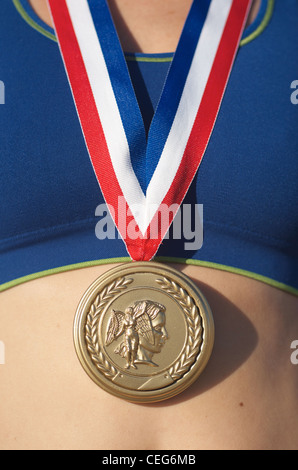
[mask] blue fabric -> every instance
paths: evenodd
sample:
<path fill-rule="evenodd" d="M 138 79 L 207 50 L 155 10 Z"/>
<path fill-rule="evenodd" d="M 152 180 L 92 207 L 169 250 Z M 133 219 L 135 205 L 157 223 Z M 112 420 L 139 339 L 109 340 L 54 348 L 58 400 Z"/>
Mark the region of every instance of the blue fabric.
<path fill-rule="evenodd" d="M 239 50 L 214 131 L 201 166 L 185 200 L 187 204 L 204 204 L 204 245 L 199 251 L 185 250 L 186 238 L 165 240 L 158 252 L 158 256 L 184 258 L 215 263 L 256 273 L 298 289 L 298 107 L 291 103 L 291 83 L 298 78 L 298 0 L 276 0 L 274 13 L 270 23 L 261 35 Z M 57 43 L 43 36 L 28 25 L 21 17 L 10 0 L 1 3 L 0 26 L 0 80 L 5 83 L 5 105 L 0 105 L 0 149 L 1 161 L 0 186 L 0 284 L 31 274 L 72 264 L 102 259 L 128 256 L 122 239 L 98 240 L 95 235 L 96 218 L 95 209 L 103 200 L 87 152 Z M 129 67 L 147 130 L 158 101 L 170 63 L 127 62 Z M 260 23 L 266 9 L 267 0 L 262 0 L 262 10 L 256 22 Z"/>
<path fill-rule="evenodd" d="M 171 63 L 174 54 L 154 54 L 148 55 L 127 53 L 126 55 L 128 68 L 138 103 L 142 114 L 146 135 L 148 135 L 149 130 L 155 110 L 159 102 L 163 85 L 167 77 Z M 143 59 L 162 60 L 166 62 L 142 62 Z"/>

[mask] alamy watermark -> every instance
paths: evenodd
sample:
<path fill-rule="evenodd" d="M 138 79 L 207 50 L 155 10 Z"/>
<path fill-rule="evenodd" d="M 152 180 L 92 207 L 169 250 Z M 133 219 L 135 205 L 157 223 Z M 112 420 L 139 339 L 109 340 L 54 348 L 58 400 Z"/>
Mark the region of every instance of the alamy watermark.
<path fill-rule="evenodd" d="M 291 355 L 291 363 L 294 365 L 298 365 L 298 340 L 294 340 L 291 345 L 291 349 L 294 350 Z"/>
<path fill-rule="evenodd" d="M 294 80 L 291 84 L 291 89 L 295 89 L 294 90 L 291 95 L 291 103 L 295 105 L 298 105 L 298 80 Z"/>
<path fill-rule="evenodd" d="M 145 236 L 153 240 L 158 240 L 160 232 L 164 235 L 164 239 L 184 240 L 184 249 L 197 251 L 203 246 L 203 204 L 183 204 L 179 207 L 178 203 L 170 206 L 166 204 L 162 204 L 158 207 L 153 205 L 147 209 L 148 213 L 148 220 L 152 220 Z M 123 196 L 119 196 L 117 208 L 106 204 L 102 204 L 97 207 L 95 212 L 95 216 L 100 218 L 96 225 L 95 230 L 96 237 L 100 240 L 109 239 L 126 239 L 135 240 L 144 238 L 132 214 L 142 214 L 144 207 L 136 204 L 129 209 Z M 115 226 L 114 220 L 117 220 L 118 232 Z"/>
<path fill-rule="evenodd" d="M 5 346 L 3 341 L 0 341 L 0 365 L 4 365 L 5 363 Z"/>
<path fill-rule="evenodd" d="M 0 80 L 0 105 L 3 104 L 5 104 L 5 86 L 4 82 Z"/>

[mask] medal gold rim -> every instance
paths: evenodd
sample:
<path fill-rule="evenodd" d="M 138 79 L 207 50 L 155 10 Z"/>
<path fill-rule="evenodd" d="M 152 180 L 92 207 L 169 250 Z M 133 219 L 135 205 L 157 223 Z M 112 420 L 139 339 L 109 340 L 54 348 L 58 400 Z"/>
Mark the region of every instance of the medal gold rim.
<path fill-rule="evenodd" d="M 210 307 L 205 297 L 197 286 L 183 273 L 167 265 L 154 262 L 142 262 L 127 263 L 111 269 L 98 278 L 87 290 L 83 296 L 78 306 L 75 317 L 73 329 L 74 335 L 74 345 L 79 360 L 83 368 L 88 375 L 96 384 L 109 393 L 130 402 L 137 403 L 151 403 L 158 402 L 169 399 L 179 394 L 191 386 L 203 372 L 210 358 L 213 348 L 215 331 L 213 317 Z M 173 383 L 163 388 L 151 391 L 129 390 L 117 385 L 100 373 L 94 365 L 86 344 L 85 331 L 87 316 L 98 292 L 108 284 L 119 277 L 129 276 L 138 273 L 152 273 L 166 278 L 168 277 L 179 284 L 193 299 L 200 313 L 204 335 L 200 351 L 194 363 L 186 373 L 179 379 Z"/>

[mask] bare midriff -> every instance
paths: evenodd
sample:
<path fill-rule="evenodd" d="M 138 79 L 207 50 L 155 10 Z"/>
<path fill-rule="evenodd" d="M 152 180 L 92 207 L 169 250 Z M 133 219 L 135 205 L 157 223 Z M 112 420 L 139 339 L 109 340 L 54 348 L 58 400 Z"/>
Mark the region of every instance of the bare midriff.
<path fill-rule="evenodd" d="M 291 343 L 298 338 L 298 298 L 263 283 L 234 274 L 206 268 L 180 265 L 176 267 L 192 278 L 206 296 L 213 312 L 216 331 L 214 351 L 206 369 L 196 383 L 183 393 L 168 401 L 153 405 L 132 404 L 111 395 L 99 388 L 87 375 L 78 361 L 73 343 L 73 321 L 77 306 L 84 292 L 94 280 L 112 266 L 88 268 L 55 275 L 35 280 L 3 292 L 0 297 L 0 330 L 6 353 L 6 363 L 0 367 L 0 422 L 0 449 L 7 449 L 252 449 L 293 449 L 298 447 L 298 423 L 296 418 L 298 410 L 298 367 L 291 362 Z"/>
<path fill-rule="evenodd" d="M 203 374 L 187 391 L 168 401 L 149 405 L 132 404 L 109 394 L 96 385 L 87 375 L 79 363 L 73 343 L 73 322 L 77 306 L 85 291 L 94 280 L 113 266 L 103 265 L 44 277 L 7 290 L 0 295 L 0 339 L 5 345 L 5 364 L 0 366 L 0 449 L 76 449 L 134 450 L 241 449 L 298 449 L 298 367 L 291 362 L 291 344 L 298 339 L 298 297 L 258 281 L 229 272 L 189 265 L 175 265 L 196 283 L 207 299 L 213 312 L 215 324 L 215 344 L 213 354 Z M 118 0 L 109 2 L 114 15 L 124 50 L 154 53 L 174 50 L 191 1 L 172 0 L 164 26 L 160 26 L 150 35 L 146 33 L 146 27 L 152 27 L 151 15 L 166 7 L 167 2 L 153 1 Z M 44 20 L 50 22 L 45 0 L 31 0 L 32 5 Z M 255 0 L 249 22 L 253 21 L 261 1 Z M 143 23 L 138 11 L 141 3 L 147 14 L 147 20 Z M 156 18 L 165 18 L 163 10 Z"/>

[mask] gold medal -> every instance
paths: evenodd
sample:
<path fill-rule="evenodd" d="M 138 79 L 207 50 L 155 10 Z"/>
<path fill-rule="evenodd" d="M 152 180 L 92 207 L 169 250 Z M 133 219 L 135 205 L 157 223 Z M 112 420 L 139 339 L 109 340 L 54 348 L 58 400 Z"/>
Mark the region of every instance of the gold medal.
<path fill-rule="evenodd" d="M 78 357 L 84 369 L 94 382 L 108 392 L 123 399 L 137 403 L 151 403 L 168 399 L 182 392 L 196 380 L 205 368 L 212 352 L 214 340 L 214 325 L 211 310 L 204 296 L 193 282 L 184 274 L 165 265 L 153 262 L 133 262 L 111 269 L 95 281 L 89 288 L 83 297 L 77 309 L 74 325 L 74 342 Z"/>
<path fill-rule="evenodd" d="M 216 8 L 214 1 L 208 8 L 199 9 L 200 0 L 195 1 L 190 11 L 169 73 L 148 133 L 144 124 L 108 6 L 104 0 L 98 0 L 99 8 L 93 8 L 87 0 L 81 2 L 49 0 L 56 33 L 92 166 L 106 204 L 104 211 L 109 210 L 129 255 L 134 262 L 112 270 L 100 277 L 87 291 L 78 307 L 74 328 L 75 344 L 78 356 L 85 370 L 95 382 L 107 391 L 119 397 L 135 402 L 154 402 L 169 398 L 181 392 L 194 382 L 204 369 L 211 354 L 214 338 L 214 328 L 211 311 L 204 297 L 195 284 L 182 274 L 164 265 L 138 261 L 153 259 L 174 220 L 180 220 L 177 213 L 200 166 L 213 130 L 245 25 L 251 0 L 226 2 L 225 8 Z M 183 225 L 190 227 L 192 222 L 183 218 Z M 175 70 L 179 68 L 185 72 L 177 77 Z"/>

